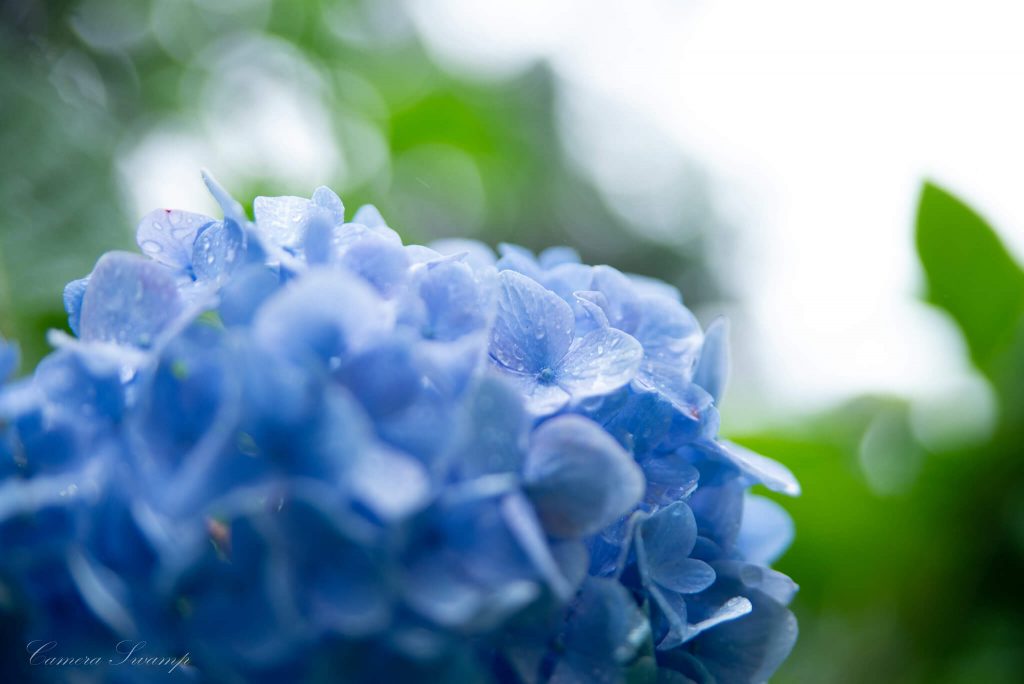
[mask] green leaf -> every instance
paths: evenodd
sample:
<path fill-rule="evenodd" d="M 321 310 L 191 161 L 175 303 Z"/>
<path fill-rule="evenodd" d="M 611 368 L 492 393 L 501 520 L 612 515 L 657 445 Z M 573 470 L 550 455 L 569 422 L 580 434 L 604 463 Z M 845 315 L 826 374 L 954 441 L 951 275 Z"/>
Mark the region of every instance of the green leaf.
<path fill-rule="evenodd" d="M 929 301 L 950 313 L 962 330 L 974 361 L 983 370 L 991 370 L 992 363 L 1010 343 L 1024 308 L 1024 274 L 988 223 L 967 205 L 947 191 L 930 182 L 925 182 L 918 209 L 916 230 L 917 248 L 926 276 Z"/>

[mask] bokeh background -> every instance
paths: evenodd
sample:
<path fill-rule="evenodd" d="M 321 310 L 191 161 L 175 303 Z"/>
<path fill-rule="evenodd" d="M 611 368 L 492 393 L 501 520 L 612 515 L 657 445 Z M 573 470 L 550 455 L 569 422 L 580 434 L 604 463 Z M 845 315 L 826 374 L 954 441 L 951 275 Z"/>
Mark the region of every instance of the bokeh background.
<path fill-rule="evenodd" d="M 745 2 L 563 0 L 480 3 L 473 0 L 0 0 L 0 334 L 21 341 L 26 373 L 46 351 L 45 330 L 66 326 L 60 296 L 63 283 L 87 273 L 102 251 L 132 247 L 135 220 L 157 205 L 213 212 L 197 173 L 205 166 L 245 202 L 260 194 L 302 194 L 327 183 L 352 207 L 372 201 L 409 242 L 455 235 L 541 247 L 571 243 L 586 259 L 675 282 L 704 323 L 723 312 L 733 320 L 735 369 L 724 413 L 727 434 L 787 464 L 803 482 L 804 496 L 784 503 L 797 522 L 797 540 L 779 565 L 803 586 L 795 604 L 802 637 L 775 682 L 1017 682 L 1024 671 L 1024 275 L 1024 126 L 1024 11 L 1011 2 Z"/>

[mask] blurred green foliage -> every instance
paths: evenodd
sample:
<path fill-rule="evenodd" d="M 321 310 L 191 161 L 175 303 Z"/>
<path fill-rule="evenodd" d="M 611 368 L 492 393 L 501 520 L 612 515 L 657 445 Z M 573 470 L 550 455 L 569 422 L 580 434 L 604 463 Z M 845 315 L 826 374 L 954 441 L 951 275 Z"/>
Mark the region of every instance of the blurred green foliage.
<path fill-rule="evenodd" d="M 999 412 L 990 438 L 975 444 L 924 444 L 906 400 L 871 397 L 859 399 L 797 425 L 747 437 L 743 442 L 788 464 L 802 481 L 803 496 L 784 503 L 796 521 L 797 541 L 780 563 L 780 569 L 798 579 L 802 587 L 794 606 L 802 632 L 793 655 L 776 677 L 776 682 L 879 682 L 963 684 L 1019 681 L 1024 668 L 1024 594 L 1019 578 L 1024 576 L 1024 460 L 1021 456 L 1024 401 L 1019 388 L 1024 362 L 1023 273 L 986 222 L 957 198 L 933 184 L 924 185 L 917 217 L 917 244 L 927 283 L 928 300 L 948 313 L 959 326 L 978 367 L 995 390 Z M 871 477 L 884 467 L 882 484 L 896 476 L 897 486 L 887 490 Z"/>

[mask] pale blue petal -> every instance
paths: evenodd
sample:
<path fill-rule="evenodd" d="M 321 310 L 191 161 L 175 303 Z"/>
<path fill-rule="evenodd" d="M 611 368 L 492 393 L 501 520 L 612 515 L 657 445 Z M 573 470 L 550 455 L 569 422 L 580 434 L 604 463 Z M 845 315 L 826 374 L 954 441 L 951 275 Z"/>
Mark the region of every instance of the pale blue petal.
<path fill-rule="evenodd" d="M 788 468 L 774 460 L 754 452 L 740 445 L 724 440 L 720 440 L 714 443 L 706 445 L 712 453 L 718 455 L 734 465 L 742 472 L 753 481 L 764 485 L 770 490 L 793 496 L 799 496 L 801 489 L 799 483 Z"/>
<path fill-rule="evenodd" d="M 610 328 L 593 330 L 576 342 L 556 370 L 557 383 L 577 399 L 607 394 L 623 386 L 635 376 L 643 357 L 643 350 L 639 342 L 626 333 Z"/>
<path fill-rule="evenodd" d="M 183 211 L 167 209 L 157 209 L 144 216 L 137 227 L 136 240 L 142 252 L 151 258 L 174 269 L 187 270 L 192 264 L 193 245 L 200 229 L 205 226 L 214 223 L 214 219 L 207 216 Z"/>
<path fill-rule="evenodd" d="M 245 234 L 239 225 L 232 220 L 228 219 L 222 222 L 210 224 L 203 228 L 196 237 L 191 258 L 194 273 L 197 280 L 221 283 L 229 277 L 237 265 L 243 261 L 245 246 Z"/>
<path fill-rule="evenodd" d="M 345 251 L 340 262 L 351 271 L 359 275 L 372 285 L 385 297 L 390 297 L 404 283 L 410 263 L 402 245 L 374 236 L 355 243 Z"/>
<path fill-rule="evenodd" d="M 352 223 L 360 224 L 369 228 L 373 228 L 386 227 L 387 225 L 379 210 L 373 205 L 367 204 L 359 207 L 356 212 L 353 218 Z"/>
<path fill-rule="evenodd" d="M 666 506 L 687 497 L 696 489 L 700 472 L 681 455 L 674 453 L 659 454 L 643 460 L 640 464 L 645 474 L 647 483 L 646 502 L 656 506 Z"/>
<path fill-rule="evenodd" d="M 89 282 L 89 276 L 69 282 L 65 287 L 63 293 L 63 301 L 65 310 L 68 315 L 68 324 L 73 333 L 79 335 L 82 302 Z"/>
<path fill-rule="evenodd" d="M 169 269 L 140 256 L 122 252 L 110 252 L 100 258 L 92 274 L 82 302 L 80 326 L 80 337 L 85 341 L 102 341 L 147 348 L 182 310 L 176 283 Z"/>
<path fill-rule="evenodd" d="M 325 186 L 320 186 L 314 192 L 312 196 L 312 202 L 317 206 L 325 210 L 327 214 L 335 223 L 341 225 L 344 221 L 344 215 L 345 209 L 342 200 L 329 188 Z"/>
<path fill-rule="evenodd" d="M 607 306 L 606 313 L 613 326 L 627 332 L 632 333 L 639 324 L 643 316 L 643 308 L 632 282 L 627 277 L 617 270 L 609 266 L 594 266 L 593 271 L 592 284 L 591 288 L 601 292 L 605 295 Z"/>
<path fill-rule="evenodd" d="M 743 518 L 736 542 L 737 549 L 748 562 L 760 565 L 769 565 L 779 558 L 792 542 L 794 535 L 794 526 L 791 517 L 779 504 L 767 498 L 747 493 L 744 500 Z"/>
<path fill-rule="evenodd" d="M 453 340 L 474 331 L 482 329 L 488 322 L 487 311 L 491 309 L 492 283 L 480 283 L 468 264 L 453 260 L 443 260 L 425 265 L 418 270 L 415 281 L 417 298 L 424 306 L 424 319 L 419 330 L 425 338 L 446 341 Z"/>
<path fill-rule="evenodd" d="M 582 261 L 577 250 L 567 246 L 555 246 L 546 249 L 539 255 L 538 260 L 539 264 L 545 269 L 549 269 L 562 264 L 578 264 Z"/>
<path fill-rule="evenodd" d="M 595 423 L 580 416 L 566 415 L 550 419 L 535 430 L 523 474 L 527 492 L 546 530 L 552 535 L 568 538 L 584 537 L 596 533 L 630 511 L 644 494 L 644 481 L 642 472 L 627 452 Z"/>
<path fill-rule="evenodd" d="M 260 310 L 253 324 L 256 339 L 272 348 L 286 352 L 292 359 L 315 358 L 329 365 L 337 364 L 349 355 L 362 349 L 388 331 L 393 324 L 393 311 L 366 282 L 341 270 L 315 269 L 298 278 L 272 296 Z"/>
<path fill-rule="evenodd" d="M 678 502 L 656 512 L 639 525 L 637 535 L 638 546 L 642 545 L 642 551 L 649 576 L 651 580 L 672 591 L 683 594 L 696 593 L 708 587 L 715 579 L 714 570 L 704 562 L 689 557 L 697 539 L 697 523 L 691 510 L 685 502 Z"/>
<path fill-rule="evenodd" d="M 529 278 L 513 271 L 502 271 L 498 277 L 498 307 L 489 347 L 490 353 L 497 363 L 509 370 L 522 373 L 538 373 L 545 369 L 553 369 L 567 352 L 573 337 L 574 317 L 572 310 L 561 298 Z"/>
<path fill-rule="evenodd" d="M 466 254 L 466 261 L 474 270 L 494 266 L 496 262 L 495 252 L 485 243 L 475 240 L 455 238 L 449 238 L 431 242 L 428 246 L 443 255 L 450 256 L 461 254 Z"/>
<path fill-rule="evenodd" d="M 694 375 L 694 382 L 702 387 L 714 397 L 716 404 L 720 404 L 727 381 L 729 358 L 729 329 L 728 320 L 720 317 L 714 320 L 705 331 L 703 348 Z"/>
<path fill-rule="evenodd" d="M 425 505 L 429 492 L 429 481 L 426 471 L 420 463 L 396 451 L 381 447 L 377 447 L 366 451 L 353 463 L 348 474 L 348 483 L 355 498 L 364 504 L 383 520 L 392 521 L 407 517 Z"/>
<path fill-rule="evenodd" d="M 226 219 L 231 219 L 239 225 L 245 225 L 248 220 L 242 205 L 230 195 L 208 171 L 203 170 L 202 173 L 203 180 L 211 194 L 220 206 Z"/>
<path fill-rule="evenodd" d="M 500 257 L 495 266 L 501 271 L 511 270 L 522 274 L 539 283 L 543 278 L 543 271 L 530 251 L 517 245 L 506 243 L 499 243 L 498 250 Z"/>
<path fill-rule="evenodd" d="M 280 286 L 280 278 L 275 272 L 260 264 L 248 264 L 237 271 L 220 292 L 221 303 L 219 309 L 222 321 L 228 326 L 244 326 L 249 325 L 259 308 Z"/>
<path fill-rule="evenodd" d="M 632 273 L 625 273 L 632 283 L 638 294 L 644 297 L 662 297 L 678 303 L 683 303 L 683 298 L 678 288 L 663 281 L 644 275 Z"/>
<path fill-rule="evenodd" d="M 461 426 L 453 469 L 460 478 L 465 479 L 500 473 L 519 473 L 527 447 L 526 442 L 528 419 L 519 394 L 514 387 L 499 376 L 484 373 L 470 388 L 467 395 L 467 414 Z"/>
<path fill-rule="evenodd" d="M 310 217 L 320 210 L 308 199 L 292 196 L 268 197 L 255 197 L 253 208 L 256 224 L 260 231 L 276 244 L 287 249 L 295 250 L 303 244 Z"/>

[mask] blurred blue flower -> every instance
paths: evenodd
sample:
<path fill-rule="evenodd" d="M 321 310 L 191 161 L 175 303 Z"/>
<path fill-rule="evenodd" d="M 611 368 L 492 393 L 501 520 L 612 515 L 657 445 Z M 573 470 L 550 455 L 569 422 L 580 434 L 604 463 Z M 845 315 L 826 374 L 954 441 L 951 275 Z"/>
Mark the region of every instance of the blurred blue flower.
<path fill-rule="evenodd" d="M 299 197 L 257 197 L 253 220 L 214 179 L 204 176 L 224 218 L 161 209 L 144 217 L 136 233 L 142 255 L 111 251 L 63 293 L 73 337 L 54 332 L 55 351 L 26 379 L 10 380 L 18 355 L 12 344 L 0 343 L 0 612 L 16 617 L 27 639 L 60 639 L 69 648 L 107 648 L 119 639 L 143 639 L 166 655 L 190 654 L 187 676 L 208 681 L 491 681 L 496 682 L 765 681 L 784 659 L 796 638 L 795 620 L 786 607 L 797 586 L 768 566 L 792 540 L 793 527 L 781 506 L 748 492 L 755 483 L 788 495 L 800 489 L 785 467 L 718 437 L 718 411 L 727 373 L 727 326 L 718 320 L 703 332 L 674 287 L 582 262 L 571 248 L 552 248 L 536 256 L 521 247 L 449 240 L 429 246 L 406 245 L 373 207 L 361 207 L 348 222 L 342 201 L 326 187 Z M 81 671 L 83 681 L 107 681 L 116 674 L 99 669 Z"/>

